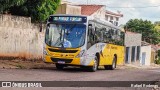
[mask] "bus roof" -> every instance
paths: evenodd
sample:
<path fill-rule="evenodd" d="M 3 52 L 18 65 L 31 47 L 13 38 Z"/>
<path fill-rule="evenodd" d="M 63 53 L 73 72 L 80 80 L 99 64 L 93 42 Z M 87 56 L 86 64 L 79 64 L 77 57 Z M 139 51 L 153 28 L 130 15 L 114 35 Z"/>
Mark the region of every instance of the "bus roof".
<path fill-rule="evenodd" d="M 116 26 L 109 22 L 102 19 L 96 18 L 90 18 L 89 20 L 93 21 L 94 22 L 102 24 L 106 26 L 111 27 L 116 29 L 121 30 L 121 28 L 117 26 Z"/>
<path fill-rule="evenodd" d="M 54 14 L 49 16 L 81 16 L 79 17 L 83 16 L 81 17 L 87 17 L 87 20 L 91 20 L 91 21 L 99 23 L 104 25 L 110 27 L 120 30 L 121 30 L 121 28 L 117 26 L 116 26 L 109 22 L 98 18 L 94 18 L 90 16 L 85 15 L 81 15 L 67 14 Z"/>
<path fill-rule="evenodd" d="M 85 15 L 80 15 L 68 14 L 54 14 L 49 16 L 79 16 L 88 17 Z"/>

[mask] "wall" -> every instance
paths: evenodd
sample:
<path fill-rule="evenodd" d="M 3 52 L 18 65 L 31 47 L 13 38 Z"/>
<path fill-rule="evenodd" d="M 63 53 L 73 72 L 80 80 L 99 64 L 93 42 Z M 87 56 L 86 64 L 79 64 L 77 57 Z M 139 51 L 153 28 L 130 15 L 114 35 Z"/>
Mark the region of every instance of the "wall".
<path fill-rule="evenodd" d="M 0 15 L 0 49 L 0 55 L 1 57 L 10 56 L 17 57 L 34 58 L 41 58 L 43 53 L 42 47 L 43 49 L 44 34 L 43 32 L 39 32 L 40 30 L 39 25 L 31 23 L 31 18 L 25 17 L 16 16 L 6 15 Z"/>
<path fill-rule="evenodd" d="M 91 16 L 95 18 L 105 19 L 106 6 L 103 6 L 102 8 L 98 10 L 93 14 Z"/>
<path fill-rule="evenodd" d="M 61 4 L 58 8 L 56 12 L 56 14 L 68 14 L 81 15 L 81 7 L 79 6 L 75 6 L 67 4 Z"/>
<path fill-rule="evenodd" d="M 149 46 L 141 46 L 141 57 L 140 62 L 142 65 L 142 53 L 145 52 L 146 54 L 145 61 L 145 65 L 150 65 L 151 60 L 150 62 L 151 58 L 151 45 L 147 45 Z"/>
<path fill-rule="evenodd" d="M 66 12 L 66 14 L 72 14 L 77 15 L 81 15 L 81 7 L 79 6 L 67 5 Z"/>
<path fill-rule="evenodd" d="M 137 64 L 140 64 L 139 60 L 140 56 L 140 53 L 137 52 L 139 46 L 140 48 L 141 46 L 141 37 L 142 35 L 138 33 L 130 32 L 126 32 L 125 35 L 125 41 L 126 51 L 125 62 L 131 64 L 131 63 L 139 65 Z"/>
<path fill-rule="evenodd" d="M 151 63 L 155 63 L 157 53 L 156 52 L 152 50 L 151 53 Z"/>
<path fill-rule="evenodd" d="M 130 32 L 126 32 L 125 35 L 125 45 L 126 47 L 135 46 L 141 46 L 141 39 L 142 35 L 138 33 Z"/>

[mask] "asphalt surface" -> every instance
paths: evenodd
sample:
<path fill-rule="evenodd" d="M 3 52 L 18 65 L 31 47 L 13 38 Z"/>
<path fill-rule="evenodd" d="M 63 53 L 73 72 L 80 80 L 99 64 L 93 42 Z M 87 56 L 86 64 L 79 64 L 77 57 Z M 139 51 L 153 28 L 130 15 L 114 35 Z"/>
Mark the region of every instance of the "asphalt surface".
<path fill-rule="evenodd" d="M 57 70 L 54 66 L 53 68 L 49 67 L 51 68 L 37 69 L 0 69 L 0 81 L 160 81 L 160 68 L 152 69 L 138 69 L 134 68 L 126 69 L 105 70 L 101 69 L 95 72 L 89 72 L 79 68 L 74 68 L 72 67 L 66 68 L 63 70 Z M 88 90 L 155 90 L 152 88 L 126 88 L 108 87 L 62 87 L 46 88 L 42 87 L 44 88 L 0 88 L 0 90 L 23 90 L 46 90 L 63 90 L 61 89 L 70 90 L 81 90 L 79 89 Z M 160 87 L 159 89 L 156 90 L 160 90 Z"/>

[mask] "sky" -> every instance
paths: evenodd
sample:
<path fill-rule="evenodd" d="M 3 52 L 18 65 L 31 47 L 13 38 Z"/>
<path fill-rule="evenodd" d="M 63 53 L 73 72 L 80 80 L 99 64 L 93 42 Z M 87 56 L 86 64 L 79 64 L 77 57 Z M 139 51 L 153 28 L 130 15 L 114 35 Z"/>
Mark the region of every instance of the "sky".
<path fill-rule="evenodd" d="M 138 19 L 149 20 L 153 22 L 154 23 L 156 21 L 160 21 L 160 0 L 67 0 L 67 1 L 80 4 L 95 4 L 106 5 L 106 10 L 109 10 L 115 12 L 120 11 L 124 16 L 124 17 L 120 19 L 120 24 L 125 24 L 128 20 L 138 18 Z"/>

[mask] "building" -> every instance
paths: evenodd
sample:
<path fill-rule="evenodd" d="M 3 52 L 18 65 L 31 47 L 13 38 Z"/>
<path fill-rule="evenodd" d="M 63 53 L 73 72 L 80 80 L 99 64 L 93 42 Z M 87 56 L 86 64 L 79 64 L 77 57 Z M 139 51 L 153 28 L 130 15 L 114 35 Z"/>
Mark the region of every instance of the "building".
<path fill-rule="evenodd" d="M 140 61 L 140 65 L 148 65 L 148 67 L 151 63 L 151 51 L 152 53 L 151 45 L 149 43 L 142 41 L 141 46 L 141 54 Z"/>
<path fill-rule="evenodd" d="M 125 36 L 125 45 L 126 49 L 125 53 L 126 51 L 125 58 L 125 63 L 132 64 L 140 64 L 140 57 L 141 53 L 140 55 L 141 47 L 141 41 L 142 35 L 138 33 L 130 32 L 126 31 Z"/>
<path fill-rule="evenodd" d="M 60 5 L 56 11 L 56 14 L 68 14 L 81 15 L 81 7 L 80 6 L 76 6 L 71 4 L 64 3 Z"/>
<path fill-rule="evenodd" d="M 122 19 L 123 15 L 123 13 L 122 15 L 119 11 L 116 13 L 106 10 L 106 6 L 104 5 L 78 5 L 81 6 L 82 10 L 81 8 L 81 14 L 84 15 L 91 16 L 95 18 L 98 18 L 103 19 L 107 21 L 112 23 L 113 24 L 117 26 L 119 25 L 119 21 L 121 17 Z"/>
<path fill-rule="evenodd" d="M 105 20 L 110 22 L 117 26 L 119 26 L 119 22 L 120 18 L 124 17 L 122 16 L 124 15 L 119 12 L 121 11 L 117 11 L 117 13 L 116 13 L 106 10 L 105 16 Z"/>
<path fill-rule="evenodd" d="M 68 14 L 81 15 L 85 15 L 90 16 L 94 18 L 97 18 L 105 20 L 112 23 L 117 26 L 119 25 L 119 21 L 121 17 L 122 19 L 123 15 L 124 14 L 121 14 L 119 10 L 117 13 L 110 11 L 106 10 L 106 6 L 104 5 L 87 5 L 89 4 L 85 5 L 80 5 L 76 3 L 69 2 L 65 0 L 62 0 L 61 3 L 61 4 L 58 8 L 56 12 L 56 14 Z"/>
<path fill-rule="evenodd" d="M 149 66 L 152 62 L 151 57 L 152 59 L 152 49 L 150 44 L 141 40 L 142 36 L 140 33 L 138 33 L 126 31 L 125 36 L 125 45 L 126 49 L 125 52 L 126 50 L 125 54 L 126 52 L 125 57 L 125 62 L 126 64 L 141 65 L 145 65 Z"/>
<path fill-rule="evenodd" d="M 158 58 L 158 52 L 160 49 L 160 45 L 153 45 L 152 43 L 151 48 L 151 63 L 155 63 L 155 60 L 159 59 Z"/>
<path fill-rule="evenodd" d="M 105 5 L 77 5 L 81 7 L 81 15 L 85 15 L 90 16 L 95 18 L 104 19 L 105 19 L 105 15 L 106 7 Z"/>

